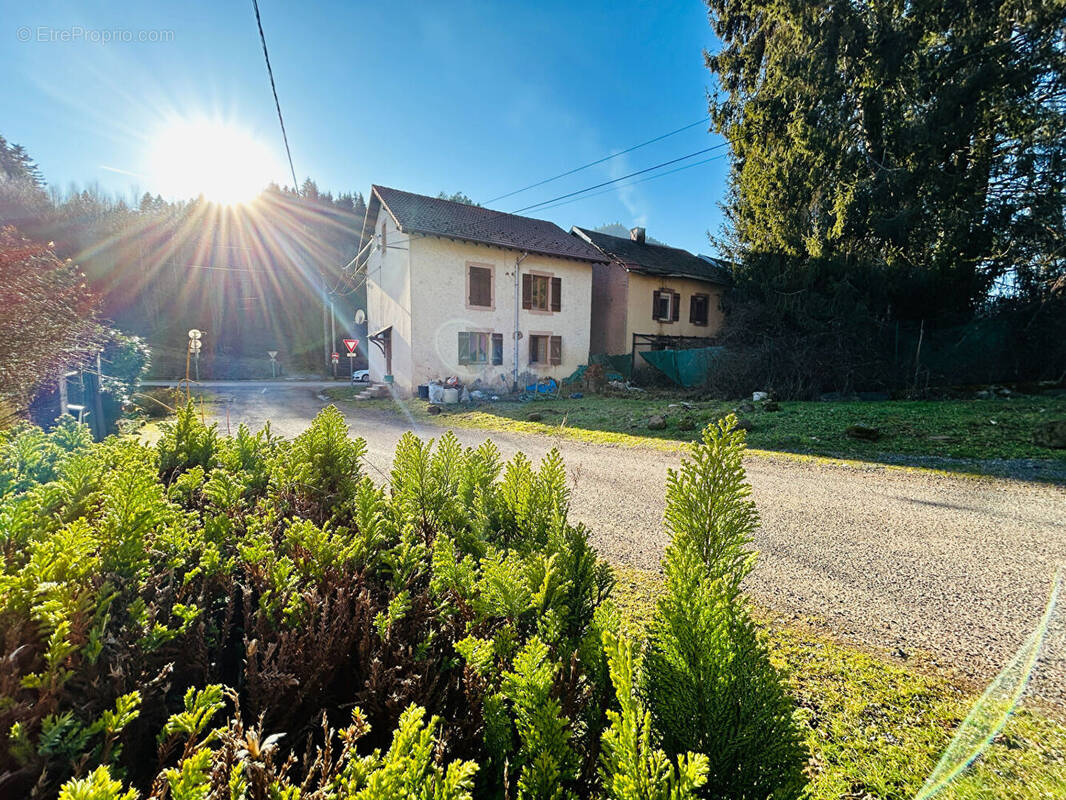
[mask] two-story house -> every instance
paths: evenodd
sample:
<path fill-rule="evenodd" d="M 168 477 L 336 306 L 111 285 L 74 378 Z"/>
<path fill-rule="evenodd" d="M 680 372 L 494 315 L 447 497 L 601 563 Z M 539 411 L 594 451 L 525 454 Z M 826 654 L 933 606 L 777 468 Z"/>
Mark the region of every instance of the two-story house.
<path fill-rule="evenodd" d="M 563 378 L 588 361 L 594 265 L 605 265 L 608 259 L 588 242 L 567 233 L 553 223 L 374 185 L 369 198 L 360 247 L 368 252 L 360 266 L 366 273 L 370 376 L 373 381 L 391 380 L 399 394 L 413 394 L 421 384 L 456 376 L 466 384 L 504 390 L 546 377 Z"/>
<path fill-rule="evenodd" d="M 647 242 L 644 228 L 633 228 L 628 239 L 577 227 L 570 232 L 577 238 L 595 247 L 608 261 L 594 265 L 592 298 L 590 353 L 616 355 L 642 350 L 696 346 L 711 342 L 723 323 L 721 297 L 733 280 L 727 263 L 695 255 L 685 250 Z"/>

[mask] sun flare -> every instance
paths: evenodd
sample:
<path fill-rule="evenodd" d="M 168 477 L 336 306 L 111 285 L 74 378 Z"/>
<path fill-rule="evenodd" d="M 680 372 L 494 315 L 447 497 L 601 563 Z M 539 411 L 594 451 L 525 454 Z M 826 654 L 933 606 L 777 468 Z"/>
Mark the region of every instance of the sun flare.
<path fill-rule="evenodd" d="M 272 181 L 279 181 L 279 163 L 270 148 L 246 131 L 225 123 L 208 120 L 183 120 L 166 124 L 154 138 L 149 156 L 149 175 L 152 182 L 152 191 L 177 199 L 187 199 L 202 195 L 211 202 L 229 205 L 250 202 Z"/>

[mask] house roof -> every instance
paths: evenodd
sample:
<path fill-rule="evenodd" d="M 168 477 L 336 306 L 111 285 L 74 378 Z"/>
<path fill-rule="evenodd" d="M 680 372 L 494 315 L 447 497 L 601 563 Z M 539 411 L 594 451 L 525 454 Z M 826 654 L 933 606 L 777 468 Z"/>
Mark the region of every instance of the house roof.
<path fill-rule="evenodd" d="M 725 286 L 732 285 L 732 277 L 728 262 L 695 255 L 688 251 L 663 245 L 637 242 L 629 238 L 623 238 L 576 227 L 571 229 L 574 236 L 590 243 L 611 259 L 629 270 L 650 275 L 691 278 Z"/>
<path fill-rule="evenodd" d="M 601 252 L 584 241 L 570 235 L 552 222 L 496 211 L 481 207 L 380 186 L 373 185 L 363 232 L 363 240 L 375 229 L 379 205 L 386 209 L 402 232 L 439 236 L 543 255 L 601 263 L 608 261 Z"/>

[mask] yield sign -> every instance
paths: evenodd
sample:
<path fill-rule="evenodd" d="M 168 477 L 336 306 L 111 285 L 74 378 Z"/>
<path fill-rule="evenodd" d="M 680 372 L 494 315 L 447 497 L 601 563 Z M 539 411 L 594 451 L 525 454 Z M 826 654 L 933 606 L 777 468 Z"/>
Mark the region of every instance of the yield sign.
<path fill-rule="evenodd" d="M 350 353 L 355 353 L 358 345 L 359 341 L 358 339 L 343 339 L 343 342 L 349 354 Z"/>

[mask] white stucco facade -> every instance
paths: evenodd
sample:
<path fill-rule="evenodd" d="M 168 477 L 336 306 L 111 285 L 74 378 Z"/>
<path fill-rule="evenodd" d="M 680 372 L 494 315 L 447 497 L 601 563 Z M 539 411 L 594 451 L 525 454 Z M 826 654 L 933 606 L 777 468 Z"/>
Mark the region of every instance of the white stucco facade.
<path fill-rule="evenodd" d="M 516 305 L 516 260 L 523 256 L 519 251 L 461 240 L 400 232 L 388 213 L 380 213 L 374 233 L 378 238 L 384 221 L 386 248 L 382 251 L 376 243 L 367 260 L 367 315 L 371 335 L 391 327 L 391 372 L 397 393 L 410 396 L 419 385 L 457 375 L 467 386 L 479 386 L 491 390 L 508 390 L 512 386 L 516 351 L 514 335 L 516 308 L 521 336 L 517 343 L 519 386 L 546 375 L 559 380 L 573 373 L 579 365 L 588 363 L 592 281 L 592 264 L 586 261 L 529 254 L 518 265 L 518 301 Z M 528 273 L 558 279 L 559 311 L 541 311 L 521 308 L 521 276 Z M 502 342 L 502 363 L 494 364 L 491 346 L 485 363 L 460 364 L 460 334 L 498 334 Z M 486 308 L 469 304 L 468 272 L 471 266 L 491 270 L 491 302 Z M 530 363 L 530 336 L 561 337 L 560 364 Z M 370 379 L 382 382 L 386 373 L 385 356 L 377 346 L 368 344 Z"/>

